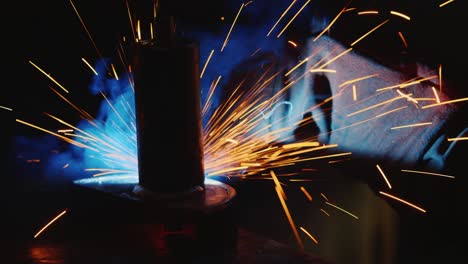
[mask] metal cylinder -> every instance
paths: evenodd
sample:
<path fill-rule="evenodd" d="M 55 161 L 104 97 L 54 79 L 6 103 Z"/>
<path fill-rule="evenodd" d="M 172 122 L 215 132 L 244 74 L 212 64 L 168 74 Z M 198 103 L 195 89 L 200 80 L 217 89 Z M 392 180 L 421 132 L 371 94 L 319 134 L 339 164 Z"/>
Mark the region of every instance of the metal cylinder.
<path fill-rule="evenodd" d="M 136 46 L 135 50 L 133 67 L 136 104 L 139 170 L 139 186 L 156 193 L 178 193 L 187 192 L 204 186 L 204 178 L 201 107 L 199 76 L 199 48 L 197 43 L 184 40 L 178 40 L 169 45 L 161 45 L 141 44 Z"/>

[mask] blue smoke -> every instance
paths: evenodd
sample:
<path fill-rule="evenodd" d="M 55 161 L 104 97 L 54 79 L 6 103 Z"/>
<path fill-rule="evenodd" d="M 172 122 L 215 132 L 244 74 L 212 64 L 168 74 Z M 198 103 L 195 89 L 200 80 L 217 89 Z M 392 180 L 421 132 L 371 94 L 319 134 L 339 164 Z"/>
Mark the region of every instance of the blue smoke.
<path fill-rule="evenodd" d="M 112 76 L 106 75 L 110 66 L 110 59 L 103 59 L 94 67 L 98 74 L 92 81 L 89 87 L 90 92 L 94 95 L 100 95 L 103 99 L 94 119 L 82 119 L 76 126 L 77 130 L 73 132 L 76 136 L 71 138 L 87 146 L 83 147 L 70 144 L 68 150 L 62 152 L 49 158 L 49 165 L 47 169 L 48 174 L 52 174 L 65 165 L 63 164 L 68 164 L 67 171 L 73 179 L 87 177 L 101 173 L 122 174 L 133 174 L 136 178 L 138 165 L 137 160 L 137 152 L 135 118 L 135 111 L 134 94 L 129 81 L 129 74 L 120 75 L 118 80 Z"/>

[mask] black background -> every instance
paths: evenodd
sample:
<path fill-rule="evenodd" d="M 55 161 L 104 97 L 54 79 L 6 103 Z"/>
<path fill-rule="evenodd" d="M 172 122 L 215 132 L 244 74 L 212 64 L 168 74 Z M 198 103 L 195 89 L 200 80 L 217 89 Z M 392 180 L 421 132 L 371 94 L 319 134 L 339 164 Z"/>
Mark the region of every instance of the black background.
<path fill-rule="evenodd" d="M 7 59 L 3 68 L 6 70 L 3 76 L 4 83 L 0 97 L 0 104 L 15 109 L 14 113 L 2 111 L 2 136 L 2 146 L 6 146 L 6 150 L 2 149 L 2 158 L 5 175 L 11 175 L 15 172 L 14 137 L 20 135 L 36 137 L 42 134 L 37 131 L 16 123 L 15 118 L 27 120 L 40 120 L 41 124 L 50 125 L 41 112 L 59 113 L 72 123 L 80 118 L 73 109 L 65 107 L 62 101 L 56 97 L 48 87 L 50 81 L 27 61 L 32 61 L 49 72 L 70 91 L 74 102 L 92 112 L 96 110 L 101 98 L 88 94 L 88 85 L 93 75 L 83 64 L 82 57 L 94 62 L 99 56 L 68 0 L 52 0 L 48 1 L 19 1 L 8 3 L 3 9 L 6 15 L 2 18 L 4 31 L 3 38 L 3 56 Z M 425 10 L 420 8 L 422 1 L 410 1 L 418 3 L 406 4 L 407 10 L 421 11 L 413 26 L 409 28 L 409 41 L 414 44 L 410 51 L 410 55 L 434 65 L 443 62 L 448 80 L 456 88 L 451 91 L 458 97 L 467 96 L 467 90 L 462 83 L 465 47 L 461 1 L 456 1 L 444 9 Z M 100 0 L 102 1 L 73 1 L 79 12 L 100 52 L 104 57 L 113 56 L 118 47 L 116 43 L 124 35 L 128 36 L 130 32 L 127 10 L 124 1 Z M 215 32 L 224 30 L 237 11 L 240 1 L 188 1 L 171 1 L 181 23 L 202 28 Z M 450 233 L 444 233 L 438 229 L 435 240 L 446 237 L 456 247 L 460 247 L 456 226 L 449 226 L 452 221 L 440 214 L 430 225 L 446 225 Z M 6 203 L 22 205 L 29 204 L 20 197 L 22 190 L 21 183 L 6 176 L 8 189 L 4 194 Z M 409 1 L 361 1 L 368 2 L 370 6 L 384 5 L 388 8 Z M 411 239 L 402 244 L 409 247 L 413 246 L 419 250 L 412 258 L 416 259 L 423 249 L 417 247 L 418 241 L 417 236 L 407 235 Z M 335 37 L 345 42 L 349 39 L 346 34 L 353 30 L 346 27 L 337 28 Z M 417 227 L 419 218 L 407 216 L 406 230 Z M 364 48 L 363 52 L 368 52 L 378 57 L 391 56 L 391 52 L 385 53 Z M 256 23 L 253 17 L 245 16 L 241 23 Z M 52 210 L 37 211 L 38 215 L 50 215 Z M 329 8 L 331 12 L 336 14 L 337 6 Z M 439 240 L 434 242 L 434 247 L 443 242 Z M 421 239 L 427 239 L 431 235 L 425 234 Z M 220 16 L 225 16 L 225 22 L 220 21 Z M 336 1 L 338 6 L 346 1 Z M 377 42 L 368 45 L 386 44 Z M 460 168 L 456 170 L 463 173 L 464 169 Z M 463 208 L 453 208 L 453 210 L 463 210 Z M 25 182 L 30 179 L 24 175 Z M 410 254 L 411 250 L 402 250 Z M 9 185 L 8 177 L 13 182 Z M 458 218 L 455 223 L 462 222 Z M 447 208 L 443 212 L 450 212 Z M 435 3 L 443 1 L 430 1 Z"/>

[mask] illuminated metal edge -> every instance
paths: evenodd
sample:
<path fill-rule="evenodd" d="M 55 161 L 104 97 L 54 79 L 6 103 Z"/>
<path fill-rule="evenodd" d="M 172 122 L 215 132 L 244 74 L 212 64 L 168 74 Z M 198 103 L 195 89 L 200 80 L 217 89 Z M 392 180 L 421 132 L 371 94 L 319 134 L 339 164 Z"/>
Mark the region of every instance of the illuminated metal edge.
<path fill-rule="evenodd" d="M 73 181 L 74 184 L 83 187 L 92 189 L 124 198 L 137 201 L 152 201 L 164 205 L 165 207 L 195 209 L 206 211 L 217 209 L 226 206 L 232 201 L 236 194 L 235 189 L 229 185 L 213 179 L 205 178 L 203 195 L 194 192 L 191 196 L 172 197 L 160 198 L 163 196 L 147 195 L 137 195 L 134 191 L 138 186 L 138 177 L 135 175 L 127 174 L 125 175 L 104 176 L 89 178 L 85 178 Z"/>

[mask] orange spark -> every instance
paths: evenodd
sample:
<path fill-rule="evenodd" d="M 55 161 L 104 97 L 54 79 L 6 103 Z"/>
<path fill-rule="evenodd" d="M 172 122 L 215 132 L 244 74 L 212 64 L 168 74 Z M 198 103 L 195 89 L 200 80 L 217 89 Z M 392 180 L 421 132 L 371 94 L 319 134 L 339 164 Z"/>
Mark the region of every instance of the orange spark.
<path fill-rule="evenodd" d="M 392 187 L 389 181 L 383 171 L 378 164 L 376 166 L 380 173 L 384 179 L 389 189 L 392 189 Z"/>
<path fill-rule="evenodd" d="M 348 117 L 364 112 L 380 106 L 391 103 L 392 102 L 403 98 L 405 97 L 397 97 L 390 99 L 365 108 L 359 110 L 350 114 L 345 115 Z"/>
<path fill-rule="evenodd" d="M 98 75 L 97 71 L 85 60 L 87 59 L 82 58 L 82 60 L 93 72 L 96 76 Z"/>
<path fill-rule="evenodd" d="M 423 123 L 418 123 L 406 125 L 398 126 L 390 128 L 393 129 L 391 130 L 405 128 L 414 127 L 421 126 L 432 125 L 432 122 L 421 122 Z"/>
<path fill-rule="evenodd" d="M 237 171 L 241 171 L 248 168 L 247 166 L 240 166 L 238 167 L 232 167 L 227 169 L 215 171 L 207 174 L 207 176 L 219 175 L 220 174 L 227 172 Z"/>
<path fill-rule="evenodd" d="M 464 140 L 468 140 L 468 137 L 457 137 L 453 138 L 449 138 L 446 140 L 451 141 L 457 141 Z"/>
<path fill-rule="evenodd" d="M 289 179 L 290 182 L 309 182 L 313 180 L 310 179 Z"/>
<path fill-rule="evenodd" d="M 276 185 L 275 188 L 276 191 L 282 206 L 290 225 L 292 230 L 294 234 L 299 247 L 302 251 L 304 248 L 303 244 L 300 238 L 293 220 L 286 204 L 285 200 L 284 200 L 280 190 L 280 185 Z"/>
<path fill-rule="evenodd" d="M 455 0 L 449 0 L 440 4 L 439 3 L 439 7 L 442 7 L 454 1 Z"/>
<path fill-rule="evenodd" d="M 325 194 L 321 193 L 319 194 L 327 201 L 329 201 L 327 197 L 326 198 Z"/>
<path fill-rule="evenodd" d="M 12 111 L 14 110 L 11 108 L 10 108 L 3 106 L 0 105 L 0 108 L 5 110 Z"/>
<path fill-rule="evenodd" d="M 281 147 L 284 149 L 298 148 L 305 147 L 316 147 L 320 145 L 320 143 L 318 142 L 299 142 L 297 143 L 292 143 L 284 145 Z"/>
<path fill-rule="evenodd" d="M 296 47 L 297 47 L 297 44 L 294 42 L 290 40 L 286 41 L 293 46 Z"/>
<path fill-rule="evenodd" d="M 127 12 L 130 22 L 130 26 L 132 30 L 133 38 L 133 39 L 137 39 L 136 36 L 135 32 L 134 25 L 132 18 L 131 11 L 129 5 L 129 1 L 127 0 L 128 1 L 124 1 L 126 2 Z"/>
<path fill-rule="evenodd" d="M 282 196 L 286 201 L 287 199 L 287 198 L 283 188 L 282 188 L 281 184 L 276 175 L 274 172 L 275 171 L 270 170 L 270 175 L 271 175 L 274 182 L 276 186 L 279 190 Z"/>
<path fill-rule="evenodd" d="M 153 23 L 151 22 L 149 23 L 150 27 L 150 39 L 153 40 L 154 38 L 154 34 Z"/>
<path fill-rule="evenodd" d="M 137 22 L 137 37 L 136 42 L 142 41 L 141 40 L 141 32 L 140 19 L 138 19 Z"/>
<path fill-rule="evenodd" d="M 111 63 L 111 67 L 113 71 L 113 73 L 115 77 L 116 80 L 119 80 L 116 70 L 114 66 L 115 65 Z"/>
<path fill-rule="evenodd" d="M 216 88 L 222 76 L 220 75 L 212 86 L 210 87 L 208 97 L 206 101 L 206 102 L 210 102 Z M 203 108 L 202 111 L 202 115 L 203 115 L 208 111 L 210 104 L 206 103 Z"/>
<path fill-rule="evenodd" d="M 48 87 L 58 96 L 63 100 L 66 102 L 76 110 L 87 118 L 91 120 L 94 118 L 90 115 L 90 114 L 83 110 L 78 107 L 65 97 L 60 93 L 50 86 Z"/>
<path fill-rule="evenodd" d="M 231 33 L 238 18 L 245 4 L 243 2 L 241 6 L 242 7 L 240 7 L 236 16 L 232 24 L 228 33 L 222 46 L 221 51 L 222 52 L 227 44 L 228 41 Z"/>
<path fill-rule="evenodd" d="M 313 199 L 309 192 L 302 186 L 300 188 L 301 192 L 302 191 L 309 201 L 312 201 Z"/>
<path fill-rule="evenodd" d="M 200 78 L 202 78 L 208 64 L 214 52 L 214 48 L 213 51 L 212 49 L 205 63 L 201 73 L 200 76 Z"/>
<path fill-rule="evenodd" d="M 309 58 L 307 58 L 303 60 L 295 66 L 284 75 L 284 76 L 288 76 L 290 74 L 299 67 L 303 64 L 308 61 Z"/>
<path fill-rule="evenodd" d="M 411 85 L 418 84 L 424 81 L 436 78 L 439 76 L 436 75 L 432 75 L 434 76 L 425 77 L 427 78 L 422 78 L 418 80 L 412 82 L 406 83 L 400 85 L 399 88 L 404 88 Z"/>
<path fill-rule="evenodd" d="M 58 215 L 50 221 L 34 235 L 34 238 L 36 238 L 48 227 L 57 220 L 64 215 L 67 211 L 67 209 L 64 210 Z"/>
<path fill-rule="evenodd" d="M 380 13 L 376 10 L 369 10 L 367 11 L 361 11 L 356 14 L 360 15 L 364 15 L 372 14 L 376 14 Z"/>
<path fill-rule="evenodd" d="M 307 5 L 311 0 L 308 0 L 298 11 L 290 20 L 281 31 L 277 36 L 278 39 L 289 26 L 293 21 L 301 12 Z"/>
<path fill-rule="evenodd" d="M 95 49 L 99 56 L 100 57 L 102 57 L 102 55 L 97 46 L 89 31 L 81 17 L 79 13 L 72 0 L 69 0 L 69 1 L 73 8 L 79 20 L 87 34 Z"/>
<path fill-rule="evenodd" d="M 401 95 L 401 96 L 406 98 L 408 101 L 411 101 L 417 104 L 418 104 L 418 101 L 413 98 L 412 98 L 408 95 L 403 93 L 399 90 L 397 90 L 397 93 Z"/>
<path fill-rule="evenodd" d="M 382 26 L 389 21 L 388 19 L 386 20 L 369 31 L 355 41 L 350 45 L 352 47 L 353 46 L 363 39 L 374 31 L 381 27 Z"/>
<path fill-rule="evenodd" d="M 338 147 L 338 144 L 331 144 L 329 145 L 325 145 L 317 147 L 305 149 L 306 150 L 300 150 L 293 152 L 288 153 L 283 155 L 284 156 L 294 156 L 300 154 L 311 152 L 324 149 L 333 148 Z"/>
<path fill-rule="evenodd" d="M 323 209 L 320 209 L 325 215 L 330 216 L 330 214 Z"/>
<path fill-rule="evenodd" d="M 267 35 L 268 37 L 277 25 L 279 22 L 285 15 L 295 3 L 298 0 L 293 0 L 291 3 L 281 15 L 280 17 L 272 27 L 268 33 Z"/>
<path fill-rule="evenodd" d="M 390 110 L 376 116 L 376 118 L 389 114 L 393 112 L 394 112 L 407 108 L 407 106 L 404 106 L 396 109 Z"/>
<path fill-rule="evenodd" d="M 29 61 L 29 63 L 39 70 L 42 73 L 48 78 L 56 84 L 63 90 L 67 93 L 69 93 L 69 91 L 65 88 L 53 78 L 47 73 L 38 66 L 31 61 Z"/>
<path fill-rule="evenodd" d="M 306 161 L 322 159 L 328 158 L 341 156 L 350 155 L 353 153 L 351 152 L 345 152 L 347 153 L 342 153 L 327 155 L 321 156 L 310 158 L 301 159 L 300 161 Z"/>
<path fill-rule="evenodd" d="M 442 105 L 454 103 L 466 101 L 468 101 L 468 97 L 464 98 L 457 99 L 446 101 L 439 103 L 433 104 L 422 106 L 422 108 L 428 108 L 437 106 Z"/>
<path fill-rule="evenodd" d="M 394 11 L 390 11 L 390 14 L 397 16 L 398 16 L 409 21 L 410 20 L 412 19 L 407 15 L 404 14 L 400 12 Z"/>
<path fill-rule="evenodd" d="M 317 244 L 318 244 L 318 242 L 307 230 L 302 227 L 299 228 L 312 240 Z"/>
<path fill-rule="evenodd" d="M 330 29 L 332 25 L 336 22 L 343 12 L 345 12 L 346 8 L 345 6 L 330 23 L 326 28 L 313 39 L 313 42 L 317 41 L 322 35 Z"/>
<path fill-rule="evenodd" d="M 331 206 L 351 216 L 355 218 L 356 219 L 360 219 L 357 216 L 349 212 L 342 208 L 338 207 L 338 206 L 333 204 L 329 202 L 325 202 L 326 204 Z"/>
<path fill-rule="evenodd" d="M 336 70 L 330 69 L 310 69 L 309 71 L 310 73 L 319 72 L 325 72 L 332 73 L 336 73 Z"/>
<path fill-rule="evenodd" d="M 61 129 L 57 130 L 57 133 L 69 133 L 73 132 L 73 129 Z"/>
<path fill-rule="evenodd" d="M 378 76 L 380 74 L 371 74 L 373 75 L 369 75 L 361 77 L 346 81 L 338 85 L 340 86 L 337 87 L 342 87 L 349 84 L 357 82 L 363 80 Z"/>
<path fill-rule="evenodd" d="M 328 161 L 329 164 L 338 163 L 351 160 L 352 159 L 347 158 L 349 159 L 344 159 L 336 160 Z"/>
<path fill-rule="evenodd" d="M 381 91 L 393 89 L 398 88 L 405 88 L 412 85 L 418 84 L 424 81 L 436 78 L 438 77 L 437 75 L 433 75 L 428 77 L 419 79 L 414 81 L 402 83 L 402 84 L 395 85 L 382 88 L 377 89 L 376 91 Z"/>
<path fill-rule="evenodd" d="M 350 48 L 346 50 L 336 56 L 319 67 L 319 69 L 323 69 L 323 68 L 339 58 L 352 50 L 352 48 Z"/>
<path fill-rule="evenodd" d="M 451 178 L 456 178 L 453 176 L 442 174 L 430 172 L 421 171 L 411 170 L 406 170 L 402 169 L 401 171 L 406 172 L 422 174 L 424 174 L 436 176 Z"/>
<path fill-rule="evenodd" d="M 433 92 L 437 103 L 440 104 L 440 99 L 435 88 L 436 87 L 432 87 L 432 90 Z"/>
<path fill-rule="evenodd" d="M 379 193 L 386 196 L 396 200 L 403 203 L 416 209 L 424 213 L 426 213 L 426 210 L 411 203 L 395 196 L 389 194 L 382 191 L 379 191 Z"/>
<path fill-rule="evenodd" d="M 16 122 L 24 124 L 37 129 L 55 136 L 69 143 L 83 148 L 87 148 L 95 151 L 99 151 L 98 150 L 88 146 L 76 141 L 70 139 L 59 134 L 57 134 L 55 133 L 40 127 L 24 121 L 19 119 L 16 119 Z"/>
<path fill-rule="evenodd" d="M 442 65 L 440 64 L 438 68 L 439 84 L 439 90 L 441 93 L 442 89 Z"/>
<path fill-rule="evenodd" d="M 405 38 L 402 33 L 402 32 L 399 31 L 398 34 L 403 43 L 406 49 L 407 47 L 408 49 L 408 46 Z"/>
<path fill-rule="evenodd" d="M 356 87 L 354 84 L 352 87 L 353 97 L 353 101 L 357 101 L 357 98 Z"/>

